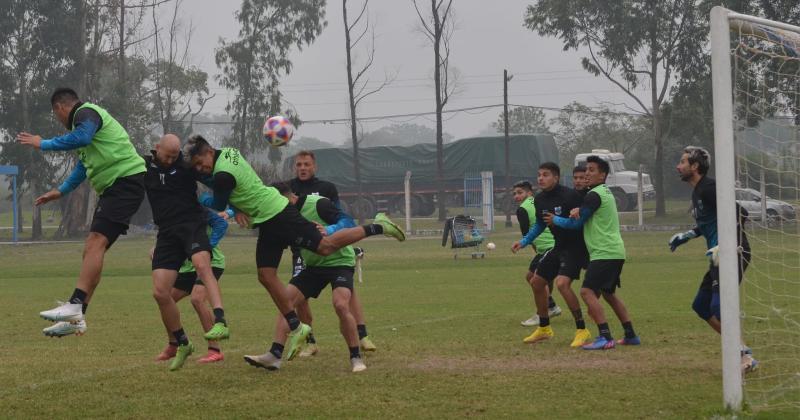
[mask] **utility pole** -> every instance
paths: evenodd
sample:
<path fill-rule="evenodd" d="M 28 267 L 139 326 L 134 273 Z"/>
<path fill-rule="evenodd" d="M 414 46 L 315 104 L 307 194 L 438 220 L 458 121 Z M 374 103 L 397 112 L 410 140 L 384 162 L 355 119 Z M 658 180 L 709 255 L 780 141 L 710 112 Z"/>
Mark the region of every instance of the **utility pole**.
<path fill-rule="evenodd" d="M 504 69 L 503 77 L 504 115 L 504 135 L 505 169 L 505 175 L 506 193 L 504 203 L 508 203 L 511 196 L 510 161 L 510 149 L 509 128 L 508 105 L 508 81 L 510 81 L 513 76 L 509 77 L 506 69 Z M 506 216 L 505 225 L 507 228 L 512 226 L 510 210 L 510 206 L 504 206 L 505 216 Z"/>

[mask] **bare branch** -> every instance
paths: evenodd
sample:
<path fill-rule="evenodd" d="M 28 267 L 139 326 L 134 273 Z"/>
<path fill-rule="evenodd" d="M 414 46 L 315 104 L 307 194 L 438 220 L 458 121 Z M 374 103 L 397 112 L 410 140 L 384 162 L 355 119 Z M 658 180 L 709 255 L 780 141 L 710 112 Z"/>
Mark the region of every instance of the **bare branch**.
<path fill-rule="evenodd" d="M 425 33 L 427 33 L 429 37 L 433 37 L 435 33 L 430 27 L 423 16 L 417 5 L 416 0 L 413 0 L 413 3 Z"/>
<path fill-rule="evenodd" d="M 648 116 L 652 115 L 650 110 L 642 103 L 642 101 L 625 86 L 624 86 L 618 81 L 606 70 L 603 67 L 595 55 L 591 46 L 591 43 L 587 43 L 587 44 L 592 60 L 595 64 L 597 69 L 609 80 L 616 85 L 621 89 L 629 96 L 633 99 L 641 106 L 643 110 Z"/>
<path fill-rule="evenodd" d="M 356 27 L 358 23 L 364 14 L 367 9 L 368 4 L 368 0 L 365 0 L 361 10 L 358 16 L 353 22 L 347 29 L 349 31 Z"/>

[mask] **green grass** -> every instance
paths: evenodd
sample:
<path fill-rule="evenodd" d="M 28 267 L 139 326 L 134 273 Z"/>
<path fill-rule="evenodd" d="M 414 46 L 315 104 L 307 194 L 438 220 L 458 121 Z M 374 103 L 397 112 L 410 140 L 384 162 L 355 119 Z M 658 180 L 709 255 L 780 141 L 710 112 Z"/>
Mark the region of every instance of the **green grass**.
<path fill-rule="evenodd" d="M 322 350 L 314 359 L 289 362 L 277 373 L 252 368 L 242 361 L 242 354 L 262 353 L 270 341 L 277 310 L 255 277 L 254 258 L 255 237 L 235 236 L 222 242 L 229 266 L 221 282 L 233 338 L 224 344 L 225 363 L 202 367 L 193 356 L 182 371 L 168 373 L 166 365 L 151 361 L 167 341 L 151 292 L 148 251 L 153 238 L 122 240 L 108 253 L 102 282 L 88 312 L 88 334 L 82 337 L 45 338 L 39 330 L 50 324 L 36 317 L 38 311 L 50 308 L 54 298 L 68 297 L 78 271 L 82 248 L 80 244 L 52 244 L 0 247 L 0 279 L 7 330 L 0 373 L 0 406 L 9 417 L 264 418 L 272 417 L 313 418 L 393 417 L 454 418 L 468 416 L 530 418 L 704 418 L 722 413 L 719 338 L 691 312 L 690 304 L 706 265 L 702 241 L 693 241 L 673 255 L 666 250 L 667 233 L 629 233 L 625 235 L 629 258 L 624 270 L 620 296 L 626 301 L 644 346 L 601 352 L 568 349 L 574 327 L 568 314 L 552 319 L 556 335 L 552 341 L 530 347 L 520 340 L 531 331 L 518 323 L 532 314 L 531 292 L 523 279 L 531 254 L 512 255 L 507 249 L 518 234 L 512 229 L 491 238 L 499 247 L 482 260 L 453 260 L 451 248 L 441 248 L 438 238 L 412 239 L 405 243 L 379 239 L 365 240 L 364 283 L 356 286 L 365 307 L 370 335 L 380 349 L 367 357 L 368 371 L 358 375 L 349 373 L 348 354 L 327 291 L 313 304 L 315 333 Z M 188 302 L 180 303 L 186 330 L 204 354 L 199 323 Z M 793 417 L 796 411 L 757 410 L 758 418 Z M 767 363 L 759 373 L 766 380 L 777 372 Z M 612 320 L 612 332 L 619 336 L 622 328 Z M 280 273 L 286 275 L 290 266 L 285 258 Z M 787 394 L 796 404 L 800 396 Z"/>

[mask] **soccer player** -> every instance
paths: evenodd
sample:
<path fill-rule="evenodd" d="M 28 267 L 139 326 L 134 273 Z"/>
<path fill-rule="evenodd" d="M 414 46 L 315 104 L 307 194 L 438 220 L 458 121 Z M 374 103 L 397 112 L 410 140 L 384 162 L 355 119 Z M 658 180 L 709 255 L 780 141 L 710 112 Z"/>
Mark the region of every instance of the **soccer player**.
<path fill-rule="evenodd" d="M 529 181 L 519 181 L 513 185 L 512 193 L 514 199 L 519 205 L 516 215 L 521 232 L 523 236 L 530 230 L 531 220 L 535 220 L 536 209 L 533 200 L 533 187 Z M 526 282 L 534 289 L 532 280 L 537 267 L 543 255 L 553 248 L 554 242 L 553 236 L 547 228 L 533 243 L 535 255 L 530 263 L 528 272 L 526 274 Z M 561 314 L 561 308 L 557 306 L 551 294 L 548 299 L 548 314 L 550 318 Z M 528 319 L 521 322 L 522 325 L 527 327 L 539 325 L 539 317 L 535 312 L 534 315 Z M 552 290 L 553 284 L 548 284 L 549 290 Z"/>
<path fill-rule="evenodd" d="M 190 295 L 191 303 L 197 314 L 205 332 L 210 331 L 214 323 L 213 313 L 209 308 L 209 302 L 207 290 L 192 264 L 191 259 L 187 259 L 179 269 L 178 276 L 171 293 L 173 299 L 176 303 Z M 207 209 L 209 243 L 212 248 L 211 269 L 218 283 L 225 269 L 225 257 L 218 245 L 226 233 L 228 226 L 227 218 L 233 217 L 233 213 L 230 209 L 225 212 L 218 213 Z M 208 352 L 205 357 L 198 359 L 198 363 L 211 363 L 225 360 L 218 340 L 208 340 Z M 166 361 L 176 356 L 179 344 L 174 339 L 172 332 L 167 329 L 168 346 L 157 356 L 156 361 Z"/>
<path fill-rule="evenodd" d="M 180 314 L 172 293 L 180 268 L 188 257 L 205 287 L 213 308 L 214 320 L 213 326 L 203 335 L 206 340 L 228 339 L 230 333 L 225 320 L 220 289 L 211 266 L 211 246 L 207 234 L 207 210 L 198 202 L 196 173 L 184 165 L 179 139 L 176 135 L 168 134 L 161 138 L 151 156 L 147 157 L 145 185 L 153 216 L 153 220 L 159 229 L 152 261 L 153 295 L 159 307 L 165 327 L 171 332 L 178 345 L 176 355 L 170 365 L 170 371 L 179 369 L 194 349 L 181 325 Z"/>
<path fill-rule="evenodd" d="M 573 178 L 572 176 L 573 184 L 573 188 L 580 193 L 582 197 L 589 191 L 587 187 L 586 174 L 586 169 L 585 165 L 581 164 L 573 167 Z"/>
<path fill-rule="evenodd" d="M 366 367 L 361 356 L 355 318 L 350 311 L 353 286 L 353 279 L 355 260 L 355 252 L 351 246 L 346 246 L 327 256 L 323 257 L 305 249 L 301 251 L 305 266 L 290 282 L 286 287 L 287 296 L 296 305 L 311 298 L 317 298 L 325 287 L 330 284 L 332 289 L 333 305 L 340 322 L 340 330 L 348 347 L 352 373 L 363 371 Z M 303 217 L 324 227 L 336 224 L 340 217 L 341 211 L 327 198 L 316 195 L 298 196 L 292 193 L 291 188 L 287 183 L 273 184 L 281 194 L 288 198 L 291 205 L 300 210 Z M 280 367 L 285 341 L 289 331 L 287 321 L 279 315 L 277 319 L 274 340 L 269 350 L 261 355 L 245 355 L 245 360 L 251 365 L 274 371 Z M 285 360 L 292 360 L 296 353 L 289 349 L 285 354 Z"/>
<path fill-rule="evenodd" d="M 629 314 L 623 302 L 615 293 L 616 288 L 620 286 L 620 275 L 626 258 L 624 244 L 620 233 L 619 218 L 613 194 L 605 184 L 609 169 L 608 163 L 597 156 L 588 156 L 586 166 L 586 180 L 590 189 L 578 209 L 571 209 L 569 217 L 547 215 L 544 220 L 550 225 L 568 229 L 583 229 L 585 243 L 589 253 L 589 262 L 581 289 L 581 296 L 586 304 L 589 314 L 598 326 L 599 336 L 592 342 L 581 346 L 586 350 L 602 350 L 614 348 L 616 343 L 623 345 L 640 345 L 640 340 L 634 330 Z M 609 303 L 623 327 L 625 334 L 623 338 L 616 342 L 612 338 L 604 312 L 599 300 L 600 295 Z"/>
<path fill-rule="evenodd" d="M 688 146 L 684 150 L 676 169 L 682 181 L 686 182 L 693 187 L 692 196 L 692 213 L 697 225 L 691 230 L 673 235 L 669 242 L 670 250 L 674 252 L 677 247 L 701 235 L 705 237 L 707 247 L 712 254 L 709 267 L 703 278 L 692 305 L 693 310 L 717 333 L 721 332 L 720 316 L 719 273 L 718 262 L 714 261 L 712 250 L 718 246 L 717 226 L 716 181 L 707 175 L 710 165 L 710 153 L 703 148 Z M 739 275 L 738 280 L 740 284 L 751 258 L 751 250 L 747 236 L 743 228 L 748 212 L 737 204 L 738 219 L 737 224 L 737 242 L 740 250 L 738 263 Z M 741 352 L 743 372 L 749 372 L 756 369 L 758 363 L 752 356 L 752 351 L 743 343 Z"/>
<path fill-rule="evenodd" d="M 526 343 L 534 343 L 549 339 L 554 335 L 548 313 L 548 299 L 550 294 L 548 283 L 554 281 L 572 314 L 576 324 L 576 332 L 570 346 L 576 348 L 592 337 L 586 328 L 578 299 L 571 287 L 571 282 L 579 277 L 581 268 L 585 267 L 588 257 L 585 245 L 578 232 L 558 227 L 549 227 L 556 242 L 553 248 L 543 256 L 536 269 L 533 279 L 534 295 L 540 322 L 536 330 L 522 340 Z M 538 169 L 537 182 L 542 191 L 534 197 L 535 215 L 535 223 L 522 239 L 512 244 L 512 252 L 516 252 L 533 242 L 547 227 L 544 217 L 548 214 L 566 215 L 570 209 L 579 205 L 581 199 L 579 193 L 572 189 L 560 185 L 560 168 L 554 162 L 544 162 Z"/>
<path fill-rule="evenodd" d="M 302 346 L 311 326 L 301 323 L 285 290 L 277 275 L 277 269 L 285 247 L 295 244 L 323 256 L 327 256 L 346 246 L 369 236 L 383 234 L 404 242 L 406 234 L 382 213 L 377 214 L 373 224 L 343 229 L 332 235 L 323 237 L 315 224 L 303 218 L 296 207 L 289 205 L 289 201 L 274 188 L 264 184 L 237 149 L 232 148 L 214 149 L 202 136 L 192 136 L 184 147 L 185 158 L 198 173 L 212 176 L 210 183 L 215 194 L 206 200 L 207 206 L 219 211 L 224 210 L 229 203 L 237 210 L 236 218 L 240 225 L 247 225 L 260 229 L 256 247 L 256 259 L 259 281 L 266 288 L 278 309 L 285 318 L 291 331 L 287 350 L 290 354 Z"/>
<path fill-rule="evenodd" d="M 57 323 L 43 331 L 45 335 L 61 337 L 72 334 L 84 334 L 87 328 L 84 317 L 89 303 L 101 277 L 104 255 L 121 234 L 126 234 L 131 217 L 135 214 L 144 198 L 145 192 L 143 183 L 145 170 L 144 161 L 136 152 L 125 129 L 102 107 L 86 102 L 81 102 L 76 92 L 69 88 L 57 88 L 51 96 L 51 104 L 54 115 L 70 132 L 62 136 L 44 140 L 40 136 L 22 132 L 17 135 L 17 142 L 45 151 L 59 151 L 76 150 L 79 161 L 67 179 L 57 188 L 42 195 L 34 201 L 37 206 L 61 198 L 76 188 L 87 178 L 99 198 L 93 217 L 89 234 L 85 241 L 82 263 L 76 286 L 68 301 L 51 310 L 40 312 L 40 317 Z"/>
<path fill-rule="evenodd" d="M 296 177 L 289 181 L 292 192 L 300 197 L 311 195 L 321 196 L 329 199 L 337 208 L 341 210 L 337 188 L 333 183 L 316 178 L 317 167 L 314 152 L 306 150 L 300 150 L 295 156 L 294 169 Z M 368 336 L 363 309 L 355 289 L 353 289 L 350 301 L 351 305 L 350 310 L 356 320 L 360 345 L 363 351 L 376 351 L 377 348 Z M 312 325 L 312 315 L 310 306 L 307 300 L 303 300 L 296 308 L 300 320 L 308 325 Z M 315 355 L 319 350 L 312 330 L 306 339 L 307 345 L 298 356 L 305 357 Z M 303 260 L 300 247 L 292 245 L 293 277 L 297 275 L 303 268 Z M 339 212 L 341 220 L 336 222 L 344 227 L 354 227 L 355 223 L 350 216 L 343 212 Z M 357 255 L 363 255 L 363 249 L 355 249 Z"/>

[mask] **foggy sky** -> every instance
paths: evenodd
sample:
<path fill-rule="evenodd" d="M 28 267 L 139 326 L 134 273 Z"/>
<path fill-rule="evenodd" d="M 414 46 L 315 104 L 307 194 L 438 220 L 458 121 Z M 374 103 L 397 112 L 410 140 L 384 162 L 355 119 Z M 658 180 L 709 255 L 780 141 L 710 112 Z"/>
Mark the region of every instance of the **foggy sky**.
<path fill-rule="evenodd" d="M 523 18 L 528 1 L 516 0 L 488 1 L 474 0 L 455 0 L 454 5 L 457 26 L 451 42 L 451 65 L 460 72 L 459 92 L 452 97 L 446 109 L 453 109 L 502 103 L 502 75 L 505 68 L 515 77 L 509 84 L 509 103 L 553 107 L 561 107 L 575 100 L 588 105 L 634 103 L 627 96 L 604 78 L 596 78 L 581 69 L 579 52 L 563 52 L 559 40 L 540 37 L 523 26 Z M 432 81 L 433 49 L 418 29 L 418 19 L 411 0 L 371 0 L 369 9 L 370 19 L 375 28 L 376 42 L 376 57 L 370 73 L 370 81 L 382 81 L 385 74 L 395 75 L 395 81 L 382 91 L 364 100 L 358 112 L 361 117 L 434 111 L 434 91 Z M 339 119 L 348 117 L 343 23 L 340 0 L 329 0 L 326 13 L 327 26 L 313 44 L 301 51 L 294 50 L 291 56 L 294 66 L 291 74 L 281 78 L 281 88 L 287 101 L 292 104 L 303 120 Z M 214 52 L 220 37 L 234 39 L 239 29 L 234 14 L 240 5 L 239 1 L 192 0 L 184 2 L 184 18 L 195 26 L 191 49 L 191 62 L 210 74 L 210 90 L 218 95 L 205 108 L 211 113 L 224 113 L 224 107 L 231 94 L 217 85 L 212 76 L 219 72 L 214 62 Z M 501 113 L 502 107 L 445 115 L 444 130 L 458 138 L 478 135 Z M 316 137 L 325 141 L 338 143 L 350 137 L 347 126 L 339 124 L 306 123 L 295 135 Z M 410 122 L 435 127 L 434 116 L 412 118 L 397 118 L 363 124 L 367 132 L 392 123 Z M 360 0 L 350 0 L 348 17 L 352 20 L 361 4 Z M 363 49 L 355 54 L 356 63 L 362 63 L 367 51 Z M 418 0 L 421 9 L 430 7 L 428 0 Z"/>

